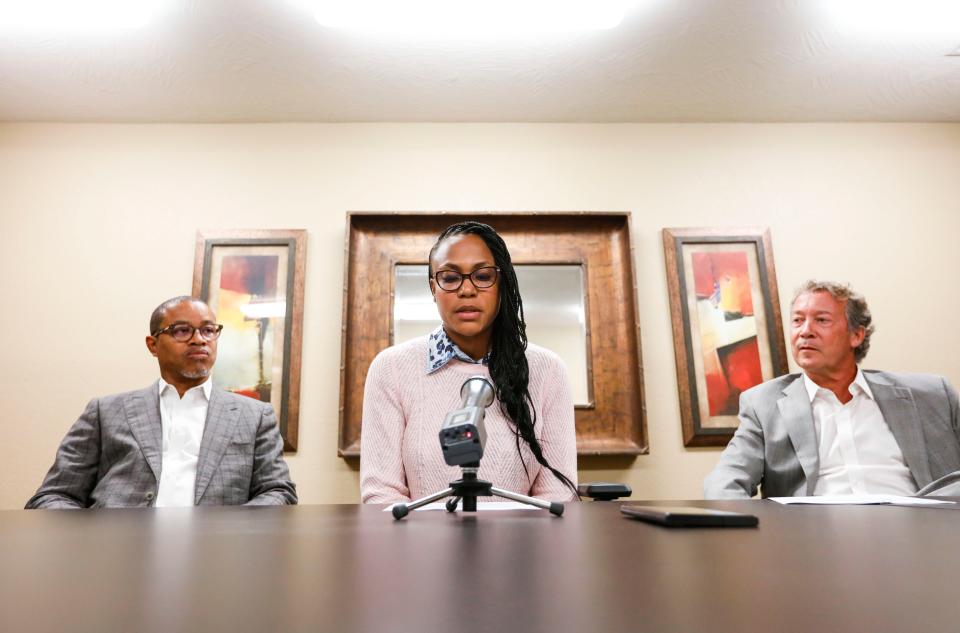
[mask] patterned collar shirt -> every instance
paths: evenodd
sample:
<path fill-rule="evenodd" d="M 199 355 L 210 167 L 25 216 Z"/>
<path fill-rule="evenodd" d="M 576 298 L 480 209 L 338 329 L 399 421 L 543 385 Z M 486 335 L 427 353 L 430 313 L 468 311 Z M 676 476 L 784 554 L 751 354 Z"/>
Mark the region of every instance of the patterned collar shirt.
<path fill-rule="evenodd" d="M 489 350 L 479 361 L 474 359 L 460 349 L 448 336 L 441 325 L 428 336 L 428 355 L 426 371 L 428 375 L 437 371 L 454 359 L 473 364 L 488 365 L 490 354 Z"/>

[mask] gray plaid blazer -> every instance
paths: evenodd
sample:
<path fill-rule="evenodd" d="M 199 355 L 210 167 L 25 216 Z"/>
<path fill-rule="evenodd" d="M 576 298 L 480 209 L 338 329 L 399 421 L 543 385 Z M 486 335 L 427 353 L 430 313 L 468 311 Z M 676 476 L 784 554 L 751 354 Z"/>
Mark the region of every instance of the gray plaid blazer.
<path fill-rule="evenodd" d="M 704 495 L 706 499 L 747 498 L 754 496 L 759 485 L 763 497 L 792 496 L 808 496 L 813 494 L 819 474 L 819 453 L 811 405 L 800 374 L 792 374 L 768 381 L 743 393 L 740 398 L 739 427 L 720 457 L 719 463 L 704 481 Z M 943 377 L 923 374 L 897 374 L 863 369 L 863 374 L 919 488 L 960 468 L 960 416 L 957 392 Z"/>
<path fill-rule="evenodd" d="M 162 442 L 158 387 L 155 382 L 148 388 L 92 400 L 62 441 L 53 464 L 36 493 L 26 504 L 26 508 L 78 508 L 152 506 L 156 497 L 162 463 Z M 213 387 L 211 393 L 198 459 L 194 502 L 198 505 L 280 505 L 297 503 L 297 495 L 282 454 L 283 446 L 273 408 L 269 405 Z"/>

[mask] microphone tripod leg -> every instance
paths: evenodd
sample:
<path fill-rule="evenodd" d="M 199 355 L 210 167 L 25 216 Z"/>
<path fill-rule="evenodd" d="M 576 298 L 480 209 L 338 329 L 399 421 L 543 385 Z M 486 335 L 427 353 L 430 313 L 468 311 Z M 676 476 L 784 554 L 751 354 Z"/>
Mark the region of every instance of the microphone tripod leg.
<path fill-rule="evenodd" d="M 547 501 L 501 489 L 492 486 L 490 490 L 493 495 L 547 510 L 551 513 L 557 516 L 562 516 L 565 506 L 561 503 Z"/>
<path fill-rule="evenodd" d="M 450 496 L 454 494 L 453 488 L 448 488 L 411 502 L 394 504 L 391 511 L 395 519 L 399 520 L 405 517 L 411 511 L 428 504 Z"/>

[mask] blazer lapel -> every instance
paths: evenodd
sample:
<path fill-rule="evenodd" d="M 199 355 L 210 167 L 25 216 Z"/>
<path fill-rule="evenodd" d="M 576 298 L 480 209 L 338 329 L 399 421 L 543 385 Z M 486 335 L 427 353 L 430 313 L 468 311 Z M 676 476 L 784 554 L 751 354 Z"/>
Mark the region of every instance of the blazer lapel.
<path fill-rule="evenodd" d="M 881 376 L 864 373 L 873 394 L 885 420 L 899 446 L 905 461 L 913 476 L 919 489 L 932 481 L 926 445 L 917 409 L 910 389 L 894 385 Z"/>
<path fill-rule="evenodd" d="M 201 445 L 199 450 L 195 491 L 195 504 L 199 502 L 203 495 L 226 450 L 232 435 L 231 429 L 235 427 L 238 415 L 236 404 L 232 404 L 222 397 L 222 393 L 215 386 L 211 392 Z"/>
<path fill-rule="evenodd" d="M 812 495 L 816 485 L 819 472 L 819 454 L 810 401 L 802 377 L 795 380 L 783 390 L 784 397 L 778 400 L 778 406 L 779 410 L 807 482 L 807 495 Z"/>
<path fill-rule="evenodd" d="M 124 400 L 123 406 L 132 433 L 139 445 L 142 453 L 158 482 L 160 481 L 162 458 L 162 424 L 160 415 L 158 385 L 156 383 L 145 389 L 131 393 Z"/>

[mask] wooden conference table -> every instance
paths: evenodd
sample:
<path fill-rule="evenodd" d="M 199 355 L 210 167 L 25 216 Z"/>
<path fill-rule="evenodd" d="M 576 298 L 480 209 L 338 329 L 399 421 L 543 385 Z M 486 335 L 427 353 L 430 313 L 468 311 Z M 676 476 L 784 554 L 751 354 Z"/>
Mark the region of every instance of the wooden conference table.
<path fill-rule="evenodd" d="M 689 503 L 758 514 L 759 529 L 669 529 L 622 518 L 615 503 L 591 502 L 569 504 L 562 519 L 540 511 L 462 513 L 416 512 L 399 522 L 377 507 L 343 506 L 0 512 L 0 632 L 247 632 L 294 631 L 466 633 L 652 631 L 820 631 L 843 632 L 960 631 L 960 510 L 892 507 L 786 507 L 763 501 Z"/>

